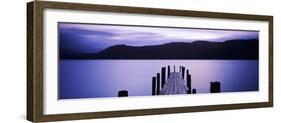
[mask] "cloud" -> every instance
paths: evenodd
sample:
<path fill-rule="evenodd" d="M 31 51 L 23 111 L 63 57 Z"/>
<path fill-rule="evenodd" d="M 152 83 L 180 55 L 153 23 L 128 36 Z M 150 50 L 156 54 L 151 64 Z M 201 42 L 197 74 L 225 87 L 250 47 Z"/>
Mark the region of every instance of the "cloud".
<path fill-rule="evenodd" d="M 197 40 L 202 40 L 215 41 L 217 42 L 234 39 L 241 39 L 258 38 L 259 32 L 257 31 L 249 31 L 227 30 L 202 29 L 186 28 L 171 28 L 155 27 L 133 26 L 110 25 L 94 24 L 63 23 L 59 23 L 59 28 L 60 36 L 65 36 L 63 43 L 71 43 L 66 45 L 68 46 L 75 47 L 82 46 L 74 49 L 78 50 L 82 50 L 93 51 L 92 49 L 99 50 L 106 48 L 106 47 L 118 44 L 123 44 L 135 46 L 154 45 L 172 42 L 191 42 Z"/>

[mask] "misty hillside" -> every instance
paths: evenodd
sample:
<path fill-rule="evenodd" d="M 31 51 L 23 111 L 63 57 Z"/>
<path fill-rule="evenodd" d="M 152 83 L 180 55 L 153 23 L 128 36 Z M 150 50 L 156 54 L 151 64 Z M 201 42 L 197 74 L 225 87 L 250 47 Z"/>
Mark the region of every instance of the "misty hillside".
<path fill-rule="evenodd" d="M 185 43 L 181 42 L 169 43 L 160 45 L 146 46 L 142 46 L 136 47 L 138 46 L 117 45 L 109 47 L 97 53 L 81 54 L 60 54 L 60 59 L 258 59 L 258 39 L 250 39 L 248 40 L 230 40 L 223 42 L 195 41 L 191 43 Z"/>

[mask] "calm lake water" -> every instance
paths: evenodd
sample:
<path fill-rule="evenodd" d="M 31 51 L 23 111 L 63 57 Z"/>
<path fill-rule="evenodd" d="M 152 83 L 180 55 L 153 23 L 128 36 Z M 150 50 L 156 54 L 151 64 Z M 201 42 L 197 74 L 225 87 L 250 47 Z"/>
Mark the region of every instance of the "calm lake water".
<path fill-rule="evenodd" d="M 180 71 L 178 66 L 185 66 L 190 71 L 192 82 L 192 87 L 197 89 L 197 93 L 209 93 L 210 89 L 210 81 L 221 81 L 221 92 L 226 92 L 258 91 L 258 60 L 60 60 L 59 73 L 59 98 L 62 99 L 87 98 L 110 97 L 116 97 L 119 90 L 128 90 L 130 96 L 146 96 L 151 95 L 152 82 L 152 77 L 161 71 L 161 67 L 171 65 L 171 71 L 173 71 L 172 66 L 176 64 L 176 71 Z"/>

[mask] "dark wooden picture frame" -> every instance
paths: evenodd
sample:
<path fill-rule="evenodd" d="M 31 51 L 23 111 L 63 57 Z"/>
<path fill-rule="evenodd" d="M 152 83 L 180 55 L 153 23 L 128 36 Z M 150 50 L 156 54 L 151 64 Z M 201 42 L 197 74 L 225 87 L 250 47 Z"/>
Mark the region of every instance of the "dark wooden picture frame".
<path fill-rule="evenodd" d="M 117 117 L 130 116 L 149 115 L 162 114 L 179 113 L 192 112 L 209 111 L 220 110 L 241 109 L 248 108 L 271 107 L 273 106 L 273 16 L 239 14 L 227 13 L 207 12 L 195 11 L 177 10 L 163 9 L 147 8 L 131 7 L 119 6 L 99 5 L 89 4 L 71 3 L 55 2 L 37 1 L 27 3 L 27 120 L 34 122 L 42 122 L 55 121 L 70 120 L 91 119 L 98 118 Z M 269 39 L 268 37 L 269 45 L 269 55 L 268 59 L 269 63 L 269 78 L 268 83 L 269 87 L 268 98 L 268 102 L 243 103 L 239 104 L 210 105 L 206 106 L 177 107 L 175 108 L 170 107 L 154 109 L 124 110 L 126 111 L 110 111 L 102 112 L 82 113 L 61 114 L 51 115 L 45 115 L 43 112 L 43 87 L 44 89 L 43 80 L 44 76 L 43 71 L 44 58 L 43 57 L 43 51 L 44 46 L 43 39 L 43 11 L 48 8 L 55 9 L 77 10 L 90 11 L 115 12 L 118 13 L 130 13 L 143 14 L 158 15 L 181 16 L 195 17 L 212 18 L 228 19 L 241 20 L 247 20 L 264 21 L 269 23 Z"/>

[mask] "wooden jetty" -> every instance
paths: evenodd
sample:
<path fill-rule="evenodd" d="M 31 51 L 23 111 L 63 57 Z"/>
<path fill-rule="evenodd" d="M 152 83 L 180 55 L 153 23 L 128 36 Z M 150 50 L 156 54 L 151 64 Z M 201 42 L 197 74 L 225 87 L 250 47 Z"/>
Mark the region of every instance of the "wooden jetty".
<path fill-rule="evenodd" d="M 173 72 L 171 72 L 170 67 L 171 66 L 168 66 L 167 75 L 166 77 L 166 67 L 162 67 L 161 71 L 160 73 L 157 73 L 157 76 L 152 77 L 152 95 L 166 95 L 185 94 L 194 94 L 196 93 L 196 89 L 192 89 L 191 84 L 191 74 L 190 76 L 189 71 L 187 68 L 186 70 L 184 66 L 179 66 L 179 71 L 176 71 L 176 66 L 173 66 Z M 160 74 L 161 73 L 161 83 L 160 80 Z M 186 72 L 186 76 L 185 78 L 185 74 Z M 186 81 L 185 79 L 186 77 Z"/>
<path fill-rule="evenodd" d="M 163 87 L 162 90 L 161 90 L 159 95 L 166 95 L 183 94 L 187 94 L 189 89 L 188 89 L 186 85 L 186 81 L 182 78 L 182 74 L 179 72 L 172 72 L 171 74 L 170 72 L 170 76 L 167 80 L 166 83 Z"/>

